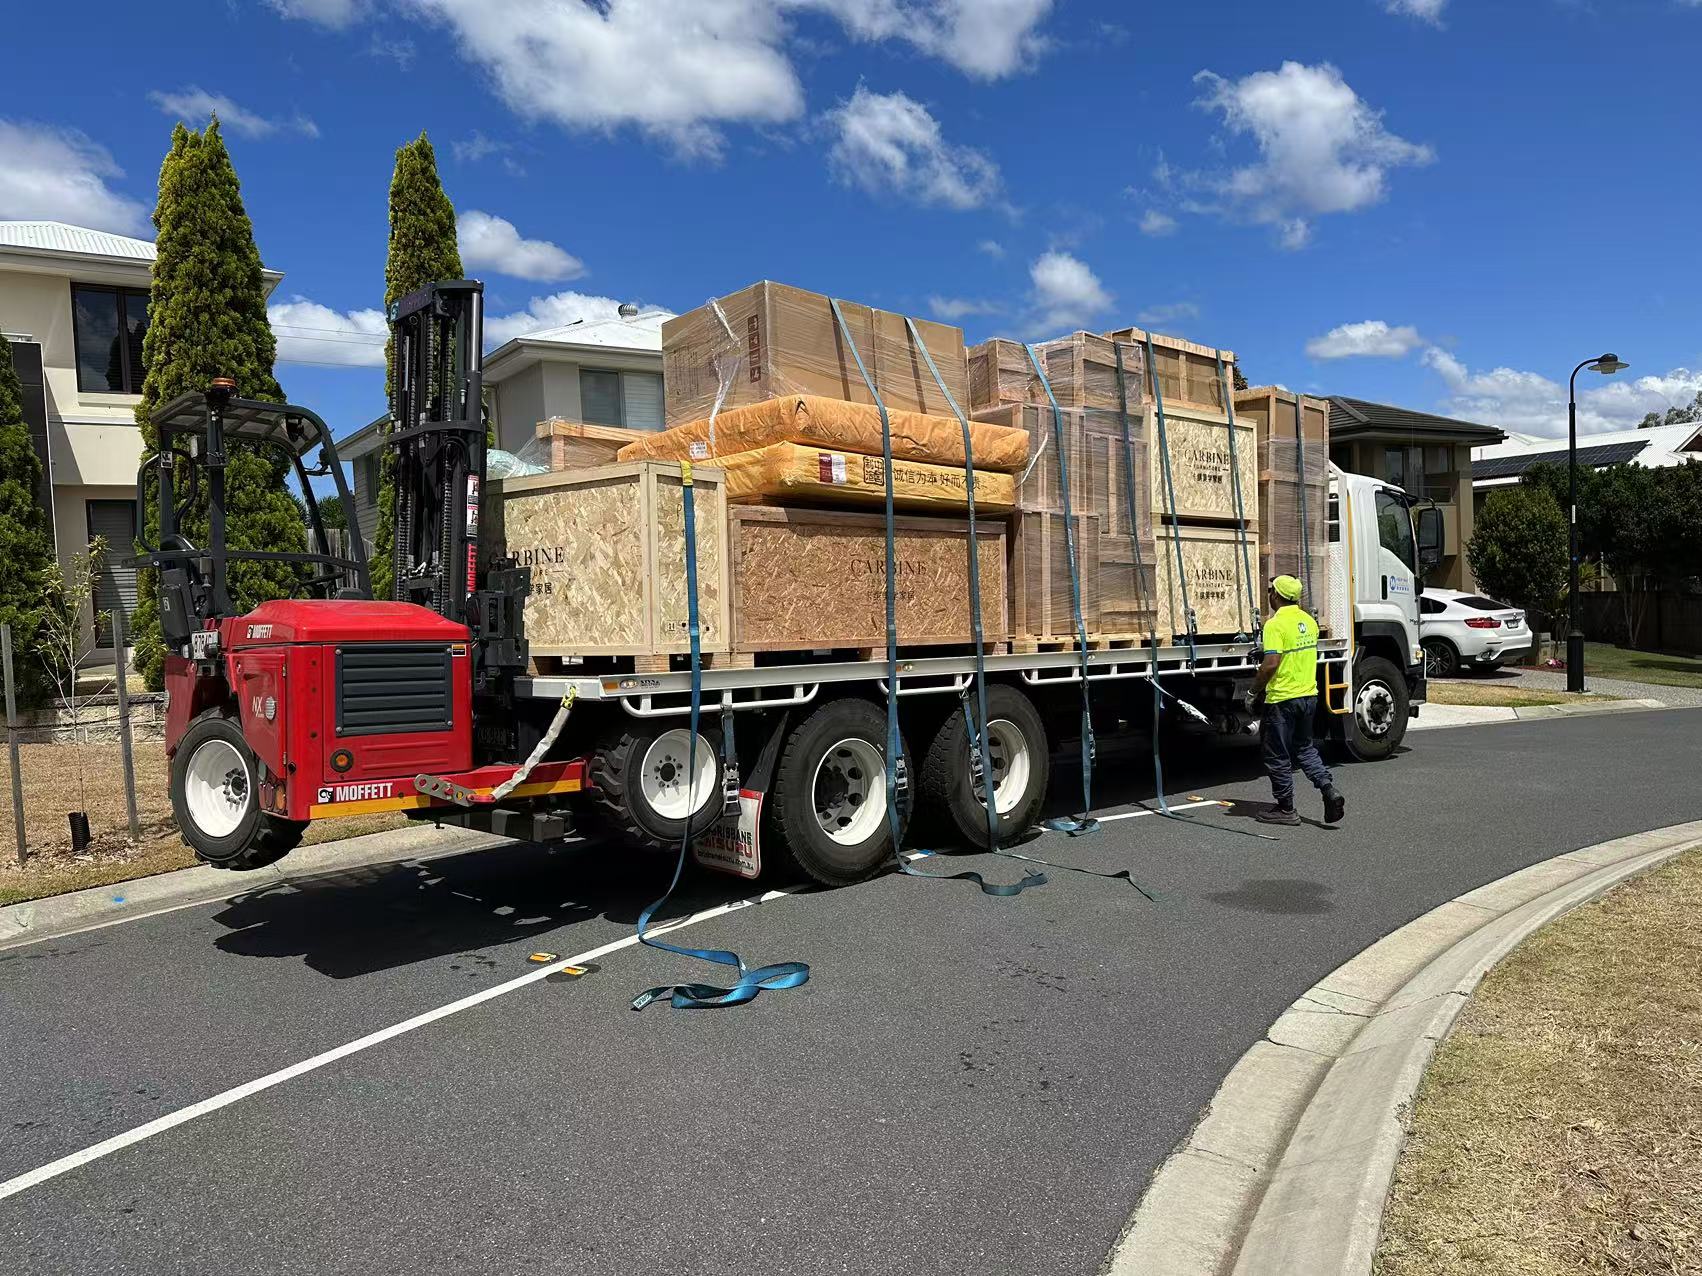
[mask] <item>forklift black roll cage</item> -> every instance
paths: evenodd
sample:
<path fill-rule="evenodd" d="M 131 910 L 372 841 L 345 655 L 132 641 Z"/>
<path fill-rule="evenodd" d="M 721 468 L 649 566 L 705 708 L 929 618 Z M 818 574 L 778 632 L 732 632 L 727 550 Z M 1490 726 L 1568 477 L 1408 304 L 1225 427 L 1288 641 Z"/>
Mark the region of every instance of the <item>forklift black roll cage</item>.
<path fill-rule="evenodd" d="M 239 398 L 234 383 L 221 377 L 204 390 L 184 392 L 155 410 L 152 418 L 158 433 L 157 454 L 143 463 L 137 482 L 137 538 L 145 525 L 146 471 L 154 469 L 158 480 L 159 541 L 127 561 L 160 570 L 162 632 L 169 646 L 180 649 L 206 622 L 236 614 L 227 589 L 230 562 L 275 562 L 322 568 L 304 584 L 313 597 L 372 598 L 371 580 L 356 509 L 329 430 L 316 412 L 300 406 Z M 235 442 L 285 454 L 296 475 L 318 553 L 229 549 L 225 538 L 225 474 L 228 444 Z M 348 520 L 352 558 L 333 554 L 310 478 L 331 477 Z M 195 547 L 178 529 L 194 493 L 198 474 L 205 471 L 208 499 L 208 545 Z M 174 479 L 181 465 L 188 489 L 180 505 Z M 319 447 L 320 465 L 308 469 L 302 457 Z M 354 588 L 338 588 L 343 576 L 353 573 Z"/>

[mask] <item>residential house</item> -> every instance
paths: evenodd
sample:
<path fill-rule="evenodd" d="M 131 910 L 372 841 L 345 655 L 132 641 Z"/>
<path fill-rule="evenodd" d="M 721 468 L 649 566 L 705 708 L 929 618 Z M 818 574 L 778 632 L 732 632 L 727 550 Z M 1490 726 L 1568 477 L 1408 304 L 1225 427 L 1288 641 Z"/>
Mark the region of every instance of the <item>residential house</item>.
<path fill-rule="evenodd" d="M 1425 577 L 1430 585 L 1470 591 L 1476 587 L 1465 552 L 1473 530 L 1475 509 L 1472 497 L 1472 448 L 1500 443 L 1507 435 L 1494 427 L 1344 396 L 1330 396 L 1330 460 L 1345 471 L 1373 476 L 1402 488 L 1414 497 L 1433 503 L 1442 511 L 1444 536 L 1441 564 Z"/>
<path fill-rule="evenodd" d="M 1651 468 L 1677 465 L 1693 460 L 1702 461 L 1702 423 L 1685 423 L 1580 436 L 1576 456 L 1580 467 L 1598 469 L 1622 462 Z M 1473 454 L 1472 481 L 1475 505 L 1479 509 L 1494 489 L 1517 484 L 1527 469 L 1540 463 L 1564 467 L 1569 463 L 1566 438 L 1513 433 L 1504 442 L 1476 447 Z"/>
<path fill-rule="evenodd" d="M 142 438 L 134 417 L 143 378 L 142 345 L 147 328 L 153 242 L 53 221 L 0 221 L 0 329 L 10 342 L 23 391 L 25 417 L 44 470 L 39 499 L 49 512 L 59 561 L 66 565 L 100 536 L 111 550 L 97 582 L 96 608 L 106 613 L 122 606 L 127 620 L 136 600 L 136 572 L 116 561 L 134 551 L 136 476 L 142 460 Z M 112 657 L 110 624 L 93 633 L 94 658 Z M 268 294 L 283 277 L 277 271 L 264 272 Z"/>
<path fill-rule="evenodd" d="M 538 422 L 553 419 L 658 431 L 663 425 L 661 327 L 667 312 L 641 312 L 627 304 L 615 318 L 585 321 L 513 338 L 486 355 L 483 375 L 498 447 L 511 452 L 529 454 Z M 352 492 L 362 534 L 370 548 L 376 525 L 379 460 L 386 414 L 337 443 L 339 457 L 353 468 Z"/>

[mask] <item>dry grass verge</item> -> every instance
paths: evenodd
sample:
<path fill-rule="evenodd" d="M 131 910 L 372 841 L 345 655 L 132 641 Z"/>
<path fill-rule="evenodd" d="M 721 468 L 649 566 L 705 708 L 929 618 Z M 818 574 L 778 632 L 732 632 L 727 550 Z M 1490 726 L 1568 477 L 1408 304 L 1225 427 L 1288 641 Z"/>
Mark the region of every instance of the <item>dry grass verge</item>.
<path fill-rule="evenodd" d="M 172 819 L 167 785 L 168 765 L 160 740 L 137 741 L 134 748 L 137 796 L 142 835 L 137 843 L 129 840 L 120 750 L 116 742 L 22 745 L 20 750 L 29 855 L 21 869 L 17 865 L 11 813 L 11 779 L 8 753 L 0 747 L 0 906 L 166 872 L 196 864 L 195 854 L 182 843 Z M 303 841 L 307 844 L 353 837 L 406 824 L 398 814 L 321 821 L 309 826 Z M 75 809 L 88 812 L 93 842 L 84 854 L 72 855 L 67 816 Z"/>
<path fill-rule="evenodd" d="M 1694 924 L 1702 905 L 1702 851 L 1692 851 L 1657 872 L 1627 884 L 1545 928 L 1491 972 L 1438 1052 L 1417 1096 L 1412 1132 L 1400 1161 L 1375 1267 L 1378 1276 L 1558 1276 L 1562 1273 L 1702 1273 L 1702 934 Z"/>
<path fill-rule="evenodd" d="M 1619 698 L 1594 694 L 1572 694 L 1561 691 L 1540 690 L 1463 680 L 1429 681 L 1427 694 L 1430 702 L 1441 704 L 1519 708 L 1590 701 L 1597 702 Z"/>

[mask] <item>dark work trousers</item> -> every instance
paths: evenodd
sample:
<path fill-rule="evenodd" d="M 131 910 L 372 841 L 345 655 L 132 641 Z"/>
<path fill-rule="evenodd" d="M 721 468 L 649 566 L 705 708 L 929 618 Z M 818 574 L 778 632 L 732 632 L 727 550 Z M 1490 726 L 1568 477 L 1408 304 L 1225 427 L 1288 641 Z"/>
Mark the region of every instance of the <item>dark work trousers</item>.
<path fill-rule="evenodd" d="M 1315 695 L 1265 704 L 1261 724 L 1261 740 L 1264 766 L 1271 783 L 1274 797 L 1279 807 L 1292 808 L 1294 799 L 1294 769 L 1297 765 L 1313 785 L 1321 791 L 1332 786 L 1332 776 L 1322 761 L 1314 740 Z"/>

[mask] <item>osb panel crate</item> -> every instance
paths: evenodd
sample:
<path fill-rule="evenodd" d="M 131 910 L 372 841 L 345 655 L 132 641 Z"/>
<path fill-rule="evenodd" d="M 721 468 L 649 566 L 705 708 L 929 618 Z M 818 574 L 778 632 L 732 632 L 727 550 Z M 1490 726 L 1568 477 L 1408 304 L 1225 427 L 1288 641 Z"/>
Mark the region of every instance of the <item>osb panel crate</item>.
<path fill-rule="evenodd" d="M 1151 468 L 1151 504 L 1165 519 L 1224 521 L 1237 521 L 1234 476 L 1239 471 L 1242 513 L 1249 527 L 1257 527 L 1259 515 L 1258 488 L 1258 454 L 1253 427 L 1237 418 L 1234 428 L 1233 462 L 1228 417 L 1195 412 L 1165 412 L 1165 440 L 1170 462 L 1170 480 L 1173 490 L 1167 491 L 1164 466 L 1156 448 Z M 1157 441 L 1156 423 L 1151 437 Z"/>
<path fill-rule="evenodd" d="M 886 640 L 884 515 L 840 511 L 733 506 L 729 523 L 734 648 L 740 652 L 883 646 Z M 894 518 L 898 641 L 906 646 L 966 643 L 974 639 L 970 620 L 966 522 L 936 517 Z M 976 522 L 984 635 L 990 640 L 1006 637 L 1005 528 L 999 521 Z"/>
<path fill-rule="evenodd" d="M 1028 511 L 1013 518 L 1010 568 L 1013 637 L 1020 642 L 1075 642 L 1078 637 L 1074 614 L 1064 515 L 1049 511 Z M 1101 538 L 1098 519 L 1092 515 L 1074 514 L 1078 574 L 1083 621 L 1090 635 L 1097 631 L 1101 597 L 1098 548 Z"/>
<path fill-rule="evenodd" d="M 552 418 L 537 424 L 536 435 L 546 451 L 548 468 L 553 471 L 587 468 L 615 463 L 619 449 L 643 437 L 647 432 L 619 427 L 566 421 L 560 418 Z"/>
<path fill-rule="evenodd" d="M 1237 531 L 1232 528 L 1188 526 L 1158 528 L 1155 543 L 1157 627 L 1161 640 L 1185 635 L 1187 630 L 1181 580 L 1178 574 L 1175 545 L 1179 540 L 1186 581 L 1187 601 L 1196 613 L 1196 632 L 1199 638 L 1251 635 L 1252 619 L 1249 603 L 1249 573 L 1259 571 L 1260 547 L 1256 536 L 1249 533 L 1247 540 L 1247 565 L 1244 569 Z M 1255 600 L 1263 585 L 1256 579 L 1250 581 Z"/>
<path fill-rule="evenodd" d="M 588 469 L 508 479 L 501 484 L 500 499 L 487 503 L 499 511 L 498 540 L 520 565 L 532 568 L 532 592 L 525 605 L 526 634 L 534 656 L 652 656 L 689 652 L 688 615 L 681 468 L 677 463 L 629 462 Z M 727 652 L 731 633 L 727 582 L 726 513 L 721 471 L 707 467 L 693 468 L 701 640 L 705 652 Z"/>

